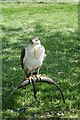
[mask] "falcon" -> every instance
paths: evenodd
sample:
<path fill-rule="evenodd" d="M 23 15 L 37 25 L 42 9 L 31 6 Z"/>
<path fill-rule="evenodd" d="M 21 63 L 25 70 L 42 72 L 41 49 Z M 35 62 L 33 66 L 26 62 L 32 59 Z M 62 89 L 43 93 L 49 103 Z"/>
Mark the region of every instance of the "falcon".
<path fill-rule="evenodd" d="M 30 40 L 30 41 L 26 47 L 22 49 L 21 54 L 21 63 L 22 69 L 23 69 L 25 73 L 26 79 L 29 79 L 31 82 L 31 78 L 34 74 L 37 78 L 39 78 L 38 74 L 39 76 L 39 71 L 43 63 L 44 59 L 46 56 L 45 52 L 45 48 L 42 46 L 40 41 L 39 38 L 35 37 L 32 37 Z"/>

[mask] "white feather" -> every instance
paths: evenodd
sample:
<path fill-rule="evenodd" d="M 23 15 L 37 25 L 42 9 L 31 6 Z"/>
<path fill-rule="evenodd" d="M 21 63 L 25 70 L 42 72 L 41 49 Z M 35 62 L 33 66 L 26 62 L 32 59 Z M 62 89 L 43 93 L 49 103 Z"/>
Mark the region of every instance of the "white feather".
<path fill-rule="evenodd" d="M 46 55 L 45 52 L 45 48 L 40 44 L 29 44 L 25 49 L 25 56 L 23 60 L 24 67 L 25 71 L 27 69 L 31 71 L 35 70 L 36 68 L 41 67 L 41 66 L 43 63 L 43 61 Z"/>

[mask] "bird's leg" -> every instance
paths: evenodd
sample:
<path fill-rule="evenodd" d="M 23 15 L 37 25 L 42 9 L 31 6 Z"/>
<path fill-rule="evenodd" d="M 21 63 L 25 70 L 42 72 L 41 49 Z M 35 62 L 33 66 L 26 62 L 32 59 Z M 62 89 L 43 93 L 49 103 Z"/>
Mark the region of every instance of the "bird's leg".
<path fill-rule="evenodd" d="M 33 79 L 34 79 L 32 75 L 32 72 L 31 71 L 27 69 L 28 70 L 24 70 L 26 76 L 25 79 L 30 81 L 31 84 Z"/>
<path fill-rule="evenodd" d="M 25 79 L 30 81 L 30 84 L 34 78 L 32 77 L 32 73 L 27 73 L 29 72 L 25 73 L 26 74 L 26 78 Z"/>
<path fill-rule="evenodd" d="M 35 75 L 35 76 L 37 79 L 41 79 L 41 74 L 39 74 L 40 67 L 39 69 L 39 67 L 35 70 L 37 71 Z"/>

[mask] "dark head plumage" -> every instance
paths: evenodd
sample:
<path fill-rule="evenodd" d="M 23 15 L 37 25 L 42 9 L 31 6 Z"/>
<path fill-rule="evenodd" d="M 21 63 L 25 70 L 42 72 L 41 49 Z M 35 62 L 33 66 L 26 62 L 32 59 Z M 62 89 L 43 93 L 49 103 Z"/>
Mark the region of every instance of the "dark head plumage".
<path fill-rule="evenodd" d="M 30 39 L 30 43 L 35 44 L 40 44 L 40 41 L 38 37 L 33 37 Z"/>

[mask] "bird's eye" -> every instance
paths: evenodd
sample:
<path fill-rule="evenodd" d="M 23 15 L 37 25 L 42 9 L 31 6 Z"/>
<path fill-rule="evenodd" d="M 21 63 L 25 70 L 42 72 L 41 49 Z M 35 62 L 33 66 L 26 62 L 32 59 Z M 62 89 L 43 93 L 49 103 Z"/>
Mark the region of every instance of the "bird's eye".
<path fill-rule="evenodd" d="M 38 39 L 35 40 L 38 41 Z"/>

